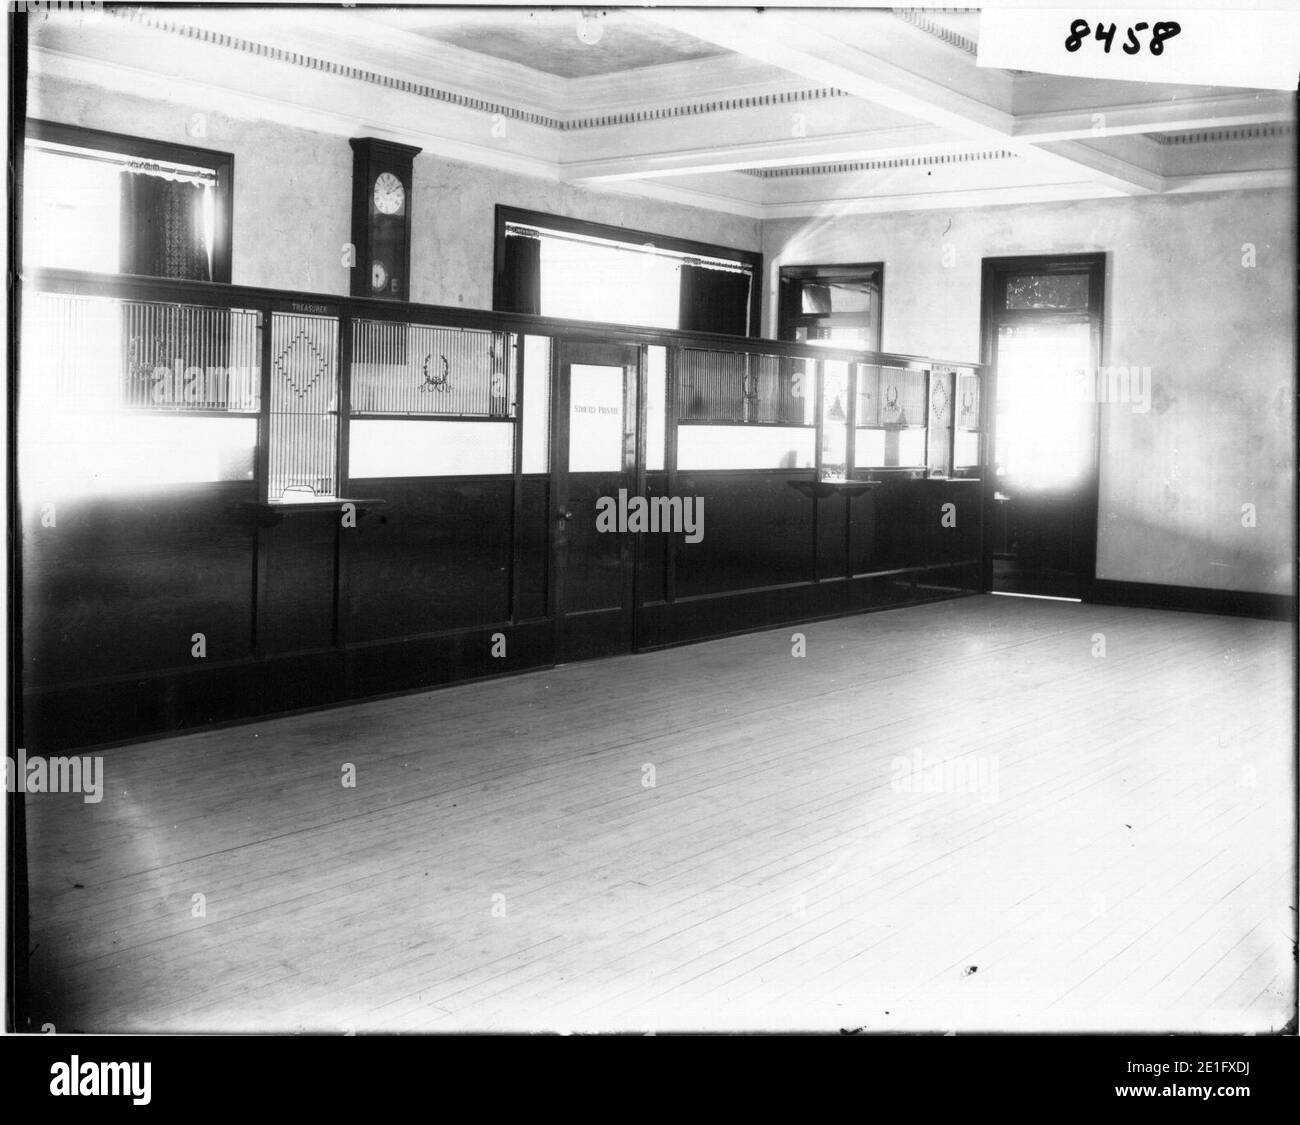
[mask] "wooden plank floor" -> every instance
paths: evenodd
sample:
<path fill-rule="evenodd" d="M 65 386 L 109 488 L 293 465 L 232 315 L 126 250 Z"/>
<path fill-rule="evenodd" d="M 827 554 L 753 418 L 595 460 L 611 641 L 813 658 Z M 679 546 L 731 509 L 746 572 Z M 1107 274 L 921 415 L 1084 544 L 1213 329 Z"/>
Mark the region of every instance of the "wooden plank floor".
<path fill-rule="evenodd" d="M 33 980 L 38 1020 L 65 1030 L 822 1029 L 1272 1031 L 1290 1018 L 1294 988 L 1292 632 L 1279 623 L 982 596 L 757 634 L 104 751 L 105 798 L 93 805 L 72 794 L 28 796 Z M 807 657 L 791 656 L 793 632 L 806 635 Z M 356 787 L 341 784 L 346 763 L 356 766 Z"/>

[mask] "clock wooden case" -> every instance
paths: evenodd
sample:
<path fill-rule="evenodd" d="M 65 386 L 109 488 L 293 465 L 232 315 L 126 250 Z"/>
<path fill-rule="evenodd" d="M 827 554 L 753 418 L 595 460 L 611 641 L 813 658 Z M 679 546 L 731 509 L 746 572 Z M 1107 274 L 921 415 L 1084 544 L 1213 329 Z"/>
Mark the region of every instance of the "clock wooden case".
<path fill-rule="evenodd" d="M 352 240 L 357 252 L 352 274 L 351 294 L 394 300 L 410 300 L 410 219 L 412 199 L 413 160 L 422 149 L 373 138 L 353 138 L 350 142 L 354 151 L 352 227 Z"/>

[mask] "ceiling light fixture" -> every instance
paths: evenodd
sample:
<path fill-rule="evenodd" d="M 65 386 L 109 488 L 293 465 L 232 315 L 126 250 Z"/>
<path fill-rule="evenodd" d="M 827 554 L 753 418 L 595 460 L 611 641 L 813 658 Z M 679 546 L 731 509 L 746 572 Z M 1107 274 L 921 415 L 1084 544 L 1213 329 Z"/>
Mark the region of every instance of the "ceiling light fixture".
<path fill-rule="evenodd" d="M 586 45 L 594 45 L 600 41 L 603 35 L 604 29 L 601 21 L 605 13 L 592 10 L 582 10 L 579 14 L 576 33 L 579 40 Z"/>

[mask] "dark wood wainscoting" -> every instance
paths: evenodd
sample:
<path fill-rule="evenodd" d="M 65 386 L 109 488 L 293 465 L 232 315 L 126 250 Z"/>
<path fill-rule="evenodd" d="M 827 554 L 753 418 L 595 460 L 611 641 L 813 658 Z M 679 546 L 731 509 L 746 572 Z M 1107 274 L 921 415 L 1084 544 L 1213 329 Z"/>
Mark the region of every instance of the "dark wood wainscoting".
<path fill-rule="evenodd" d="M 24 747 L 34 752 L 98 745 L 546 666 L 557 662 L 553 614 L 551 487 L 548 475 L 354 480 L 354 493 L 384 499 L 362 509 L 349 527 L 333 505 L 281 515 L 255 504 L 249 483 L 197 485 L 58 506 L 55 527 L 44 527 L 39 510 L 24 514 Z M 779 625 L 960 595 L 979 589 L 979 482 L 889 476 L 860 495 L 813 497 L 791 485 L 814 480 L 812 471 L 692 472 L 646 474 L 646 492 L 703 499 L 703 538 L 690 544 L 683 533 L 643 533 L 635 546 L 635 649 L 644 650 Z M 956 512 L 945 527 L 944 504 Z"/>

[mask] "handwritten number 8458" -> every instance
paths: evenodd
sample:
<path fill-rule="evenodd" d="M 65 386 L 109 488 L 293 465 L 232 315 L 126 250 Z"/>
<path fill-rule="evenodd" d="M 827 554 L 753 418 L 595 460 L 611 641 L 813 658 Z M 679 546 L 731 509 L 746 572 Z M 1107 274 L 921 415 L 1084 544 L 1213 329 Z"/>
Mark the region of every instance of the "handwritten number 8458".
<path fill-rule="evenodd" d="M 1091 34 L 1104 44 L 1104 53 L 1110 53 L 1117 26 L 1112 23 L 1106 28 L 1099 22 L 1093 34 L 1089 20 L 1077 19 L 1071 24 L 1070 33 L 1064 43 L 1066 50 L 1072 53 L 1079 50 L 1084 40 Z M 1149 45 L 1150 54 L 1158 56 L 1163 53 L 1165 41 L 1179 34 L 1182 28 L 1178 22 L 1156 22 L 1153 28 Z M 1140 22 L 1127 29 L 1127 42 L 1120 44 L 1125 54 L 1134 55 L 1140 52 L 1141 44 L 1136 33 L 1146 30 L 1152 26 L 1145 22 Z"/>

